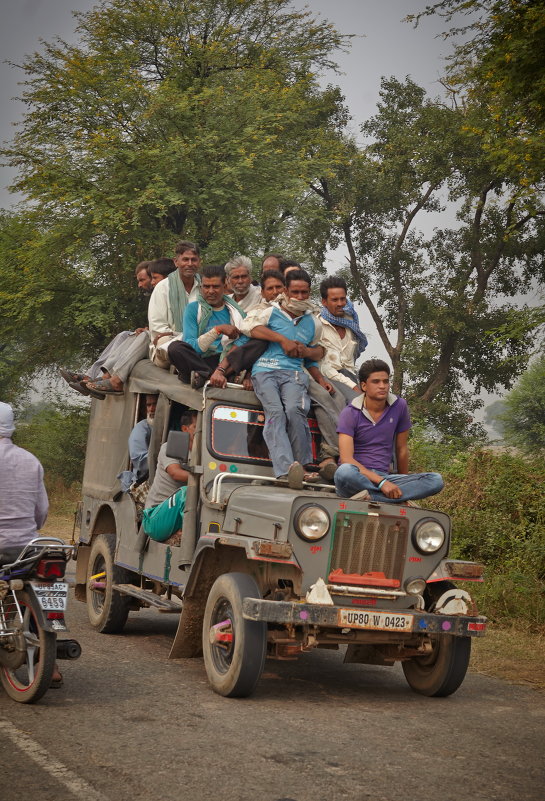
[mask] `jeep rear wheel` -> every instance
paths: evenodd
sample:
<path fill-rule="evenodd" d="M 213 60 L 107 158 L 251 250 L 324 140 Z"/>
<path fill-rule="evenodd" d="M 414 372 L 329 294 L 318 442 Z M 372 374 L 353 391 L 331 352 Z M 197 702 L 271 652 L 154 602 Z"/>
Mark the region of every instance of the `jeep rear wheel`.
<path fill-rule="evenodd" d="M 432 635 L 432 652 L 424 657 L 414 657 L 402 663 L 402 667 L 409 686 L 416 692 L 427 696 L 444 697 L 454 693 L 463 682 L 468 668 L 471 649 L 471 637 L 458 637 L 451 635 Z"/>
<path fill-rule="evenodd" d="M 261 594 L 255 581 L 251 576 L 241 573 L 231 573 L 220 576 L 215 582 L 210 591 L 205 610 L 203 624 L 203 653 L 208 680 L 215 692 L 226 697 L 245 697 L 252 693 L 263 670 L 266 650 L 267 628 L 265 623 L 245 620 L 242 614 L 242 602 L 245 597 L 260 598 Z"/>
<path fill-rule="evenodd" d="M 93 627 L 102 633 L 118 633 L 122 631 L 127 619 L 131 602 L 129 597 L 113 590 L 112 584 L 130 583 L 130 573 L 126 570 L 115 565 L 114 560 L 116 535 L 112 533 L 107 533 L 98 536 L 92 543 L 87 574 L 87 608 L 89 621 Z"/>

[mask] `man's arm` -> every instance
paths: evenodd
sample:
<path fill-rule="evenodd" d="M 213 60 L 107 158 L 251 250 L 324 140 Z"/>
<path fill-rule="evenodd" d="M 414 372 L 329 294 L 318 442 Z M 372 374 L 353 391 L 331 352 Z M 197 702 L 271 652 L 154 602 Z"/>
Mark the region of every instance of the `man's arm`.
<path fill-rule="evenodd" d="M 224 357 L 220 362 L 217 367 L 211 375 L 209 379 L 211 385 L 220 388 L 225 388 L 227 381 L 226 373 L 230 370 L 230 365 L 227 357 Z M 230 353 L 237 349 L 237 345 L 233 345 Z"/>
<path fill-rule="evenodd" d="M 189 476 L 189 473 L 185 470 L 178 464 L 169 464 L 165 469 L 169 476 L 174 480 L 181 483 L 187 484 Z"/>
<path fill-rule="evenodd" d="M 355 465 L 359 469 L 360 473 L 366 477 L 377 486 L 383 481 L 380 491 L 387 497 L 392 498 L 398 498 L 402 496 L 402 491 L 398 486 L 387 480 L 385 482 L 383 476 L 366 468 L 360 463 L 354 459 L 354 441 L 351 435 L 339 433 L 339 451 L 340 461 L 342 464 L 347 463 Z"/>
<path fill-rule="evenodd" d="M 48 511 L 48 499 L 43 480 L 43 468 L 40 466 L 38 481 L 38 491 L 36 499 L 34 514 L 37 529 L 41 529 L 46 522 Z"/>
<path fill-rule="evenodd" d="M 151 432 L 151 428 L 145 419 L 136 424 L 131 433 L 128 440 L 129 456 L 132 464 L 133 472 L 138 480 L 148 474 L 148 451 Z"/>
<path fill-rule="evenodd" d="M 333 395 L 335 394 L 335 390 L 332 384 L 326 380 L 319 370 L 316 366 L 308 366 L 307 370 L 311 377 L 326 390 L 329 394 Z"/>
<path fill-rule="evenodd" d="M 251 330 L 250 335 L 253 338 L 273 342 L 277 342 L 288 356 L 301 358 L 300 353 L 301 343 L 289 339 L 283 335 L 263 325 L 258 325 Z"/>
<path fill-rule="evenodd" d="M 183 319 L 183 331 L 182 340 L 192 347 L 197 353 L 201 354 L 203 353 L 199 341 L 199 335 L 197 318 L 198 308 L 198 302 L 192 302 L 186 306 Z M 214 339 L 216 339 L 218 335 L 214 330 Z"/>
<path fill-rule="evenodd" d="M 323 346 L 319 344 L 308 346 L 306 346 L 301 343 L 300 356 L 307 359 L 318 362 L 323 359 L 325 354 L 325 350 Z"/>
<path fill-rule="evenodd" d="M 409 461 L 408 436 L 409 430 L 396 434 L 395 445 L 395 449 L 397 465 L 397 472 L 401 474 L 406 474 L 409 472 L 408 467 Z"/>

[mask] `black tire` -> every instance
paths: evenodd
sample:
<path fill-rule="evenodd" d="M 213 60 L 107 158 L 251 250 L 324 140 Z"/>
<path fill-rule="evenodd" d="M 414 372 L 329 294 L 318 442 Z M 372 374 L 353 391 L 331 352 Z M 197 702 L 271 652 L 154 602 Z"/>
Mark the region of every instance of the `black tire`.
<path fill-rule="evenodd" d="M 203 622 L 203 652 L 206 671 L 209 682 L 215 692 L 225 697 L 246 697 L 252 693 L 262 673 L 265 660 L 267 636 L 267 627 L 265 623 L 245 620 L 242 615 L 242 602 L 245 597 L 260 598 L 261 594 L 253 577 L 243 573 L 229 573 L 219 577 L 211 588 L 206 605 Z M 222 631 L 232 635 L 232 641 L 228 643 L 218 643 L 213 640 L 213 627 L 224 621 L 231 621 Z"/>
<path fill-rule="evenodd" d="M 34 608 L 34 601 L 25 591 L 16 593 L 23 617 L 23 624 L 22 628 L 26 644 L 26 656 L 23 662 L 16 667 L 9 667 L 3 664 L 0 668 L 0 679 L 5 692 L 14 700 L 21 703 L 32 703 L 38 701 L 50 687 L 55 666 L 56 658 L 56 633 L 42 630 L 38 622 L 38 618 Z M 8 595 L 4 600 L 3 605 L 7 622 L 10 627 L 19 627 L 20 620 L 12 596 Z"/>
<path fill-rule="evenodd" d="M 432 635 L 433 650 L 429 655 L 421 657 L 415 657 L 402 663 L 403 670 L 409 686 L 416 692 L 429 697 L 445 697 L 455 692 L 463 682 L 468 668 L 471 649 L 471 638 L 448 635 Z"/>
<path fill-rule="evenodd" d="M 122 631 L 128 616 L 130 604 L 130 598 L 112 589 L 112 584 L 130 583 L 131 574 L 126 570 L 115 565 L 114 560 L 116 535 L 112 533 L 106 533 L 98 536 L 92 543 L 87 572 L 87 608 L 89 621 L 94 628 L 102 633 L 118 633 Z M 103 589 L 91 589 L 90 584 L 90 578 L 105 572 L 105 577 L 99 579 L 106 585 Z"/>

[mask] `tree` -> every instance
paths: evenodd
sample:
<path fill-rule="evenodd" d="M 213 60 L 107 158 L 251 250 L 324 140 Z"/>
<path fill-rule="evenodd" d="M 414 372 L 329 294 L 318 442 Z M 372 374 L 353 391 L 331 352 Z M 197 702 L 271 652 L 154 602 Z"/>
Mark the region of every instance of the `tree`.
<path fill-rule="evenodd" d="M 519 312 L 515 295 L 531 289 L 533 280 L 543 281 L 543 253 L 545 245 L 545 209 L 536 192 L 531 195 L 510 174 L 501 172 L 495 159 L 487 157 L 472 129 L 485 123 L 486 110 L 476 106 L 450 106 L 426 98 L 424 91 L 410 80 L 383 80 L 378 113 L 361 128 L 368 141 L 364 148 L 345 140 L 344 162 L 333 178 L 323 178 L 311 186 L 323 206 L 319 224 L 311 229 L 322 251 L 324 240 L 334 245 L 344 240 L 347 249 L 349 273 L 353 294 L 365 303 L 394 366 L 394 391 L 404 391 L 412 397 L 413 407 L 446 433 L 471 432 L 471 413 L 480 402 L 463 385 L 468 379 L 477 391 L 509 387 L 526 364 L 530 342 L 528 332 L 501 340 L 492 333 L 508 318 L 515 319 Z M 453 227 L 438 228 L 429 240 L 415 230 L 415 220 L 429 212 L 444 212 L 447 204 L 457 209 L 457 222 Z"/>
<path fill-rule="evenodd" d="M 85 407 L 69 405 L 56 397 L 53 402 L 43 403 L 26 407 L 18 417 L 18 424 L 13 438 L 17 445 L 31 451 L 40 461 L 44 469 L 46 488 L 51 492 L 60 481 L 67 489 L 73 484 L 82 480 L 89 423 L 89 409 Z"/>
<path fill-rule="evenodd" d="M 475 129 L 484 151 L 493 157 L 502 170 L 517 178 L 521 186 L 529 187 L 544 176 L 545 154 L 542 144 L 545 122 L 545 87 L 543 63 L 545 48 L 545 7 L 540 0 L 441 0 L 427 7 L 421 14 L 407 17 L 417 23 L 423 15 L 440 14 L 447 23 L 457 23 L 444 34 L 446 38 L 463 34 L 462 42 L 456 45 L 449 61 L 448 83 L 455 93 L 460 93 L 471 103 L 477 102 L 487 107 L 487 124 Z"/>
<path fill-rule="evenodd" d="M 81 248 L 77 254 L 73 242 L 59 230 L 49 229 L 37 209 L 30 209 L 12 213 L 0 213 L 0 396 L 5 400 L 14 399 L 30 387 L 30 379 L 49 365 L 68 363 L 76 358 L 83 359 L 85 354 L 96 354 L 104 345 L 110 331 L 133 327 L 133 323 L 144 324 L 145 309 L 135 293 L 132 268 L 127 276 L 127 264 L 118 256 L 108 265 L 102 259 L 97 262 Z"/>
<path fill-rule="evenodd" d="M 504 436 L 507 441 L 529 453 L 537 453 L 545 451 L 545 354 L 532 363 L 520 378 L 517 384 L 504 398 L 504 411 L 499 417 L 504 427 Z"/>
<path fill-rule="evenodd" d="M 498 436 L 503 438 L 504 430 L 503 424 L 501 420 L 501 415 L 503 414 L 505 407 L 503 400 L 498 399 L 486 407 L 485 412 L 485 423 L 497 432 Z"/>
<path fill-rule="evenodd" d="M 19 351 L 9 357 L 34 368 L 58 360 L 47 346 L 38 353 L 25 336 L 29 317 L 40 318 L 42 339 L 71 339 L 73 351 L 88 351 L 132 314 L 125 289 L 136 261 L 172 253 L 173 244 L 182 237 L 196 240 L 211 260 L 224 260 L 234 252 L 261 252 L 282 235 L 282 224 L 296 212 L 302 189 L 317 172 L 327 171 L 331 156 L 327 131 L 328 121 L 338 105 L 338 91 L 319 89 L 316 72 L 332 65 L 331 53 L 345 41 L 329 23 L 316 20 L 308 11 L 292 11 L 286 0 L 110 0 L 87 13 L 77 14 L 79 43 L 72 46 L 58 39 L 23 60 L 23 98 L 28 110 L 4 158 L 19 171 L 14 187 L 28 199 L 20 214 L 4 220 L 4 238 L 11 242 L 0 262 L 3 308 L 8 310 L 7 334 L 20 331 Z M 35 305 L 18 279 L 29 280 L 23 252 L 34 254 L 32 278 Z M 10 250 L 20 254 L 13 263 Z"/>

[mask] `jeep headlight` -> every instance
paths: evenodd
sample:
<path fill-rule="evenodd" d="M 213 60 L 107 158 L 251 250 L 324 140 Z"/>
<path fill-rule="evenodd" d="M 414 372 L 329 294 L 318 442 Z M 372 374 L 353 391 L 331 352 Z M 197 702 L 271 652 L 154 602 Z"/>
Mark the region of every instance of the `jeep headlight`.
<path fill-rule="evenodd" d="M 445 529 L 435 520 L 427 518 L 416 524 L 413 530 L 412 538 L 414 546 L 422 553 L 427 554 L 435 553 L 443 546 L 445 539 Z"/>
<path fill-rule="evenodd" d="M 296 533 L 305 540 L 314 541 L 321 539 L 328 533 L 330 526 L 330 518 L 325 509 L 319 506 L 311 505 L 307 505 L 298 510 L 295 517 L 294 524 Z"/>

